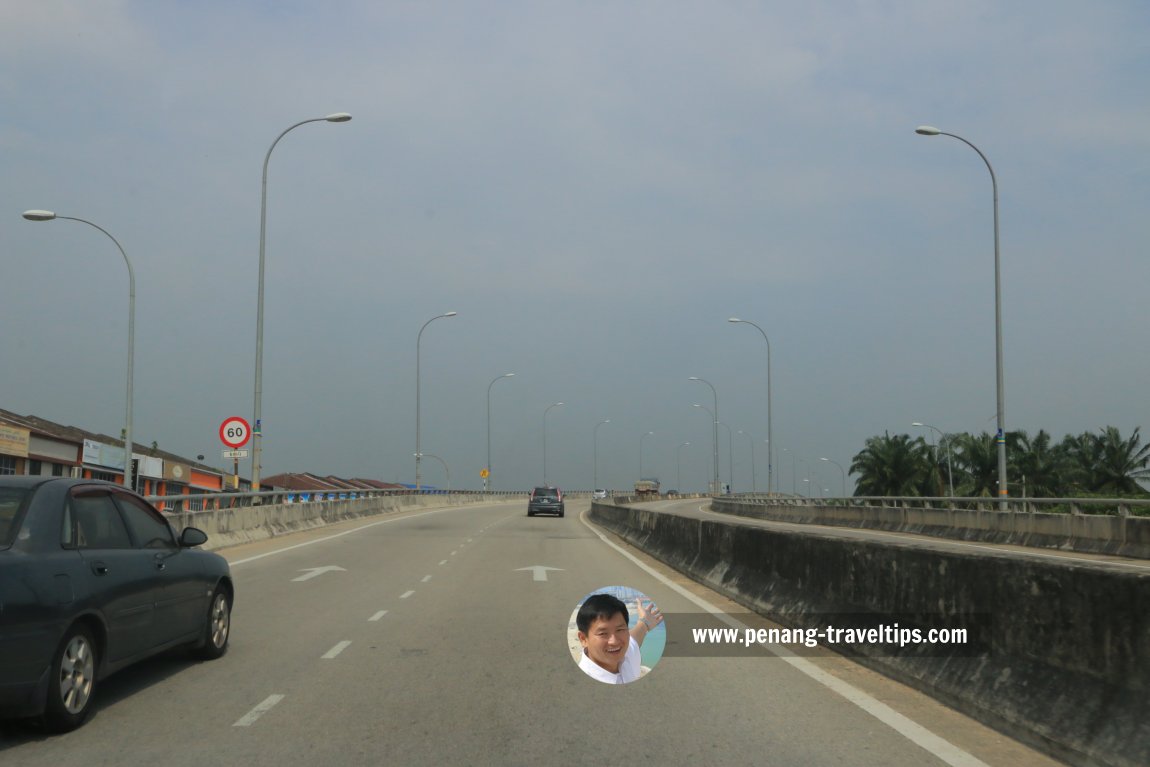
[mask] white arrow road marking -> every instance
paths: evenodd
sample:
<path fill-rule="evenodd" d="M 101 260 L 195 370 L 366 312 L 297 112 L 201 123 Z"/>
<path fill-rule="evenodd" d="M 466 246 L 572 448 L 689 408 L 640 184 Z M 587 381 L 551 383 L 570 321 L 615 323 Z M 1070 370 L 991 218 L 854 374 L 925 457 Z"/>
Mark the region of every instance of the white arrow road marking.
<path fill-rule="evenodd" d="M 344 568 L 336 566 L 323 566 L 325 567 L 311 568 L 300 570 L 306 574 L 293 579 L 293 582 L 296 582 L 309 580 L 327 572 L 341 571 L 346 572 Z"/>
<path fill-rule="evenodd" d="M 532 571 L 533 575 L 533 581 L 547 581 L 547 571 L 561 571 L 564 569 L 544 566 L 530 566 L 532 567 L 519 568 L 515 571 Z"/>
<path fill-rule="evenodd" d="M 250 726 L 264 714 L 281 701 L 285 696 L 281 694 L 272 694 L 240 719 L 233 724 L 234 727 L 246 727 Z"/>

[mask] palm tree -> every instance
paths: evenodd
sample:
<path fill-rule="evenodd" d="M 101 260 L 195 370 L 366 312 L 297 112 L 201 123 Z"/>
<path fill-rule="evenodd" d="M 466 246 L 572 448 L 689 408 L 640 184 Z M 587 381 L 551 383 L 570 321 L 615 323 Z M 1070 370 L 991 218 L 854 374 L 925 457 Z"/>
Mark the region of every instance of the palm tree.
<path fill-rule="evenodd" d="M 929 475 L 928 449 L 921 437 L 913 440 L 907 433 L 891 437 L 888 432 L 881 437 L 868 438 L 863 449 L 852 460 L 850 472 L 859 476 L 855 491 L 856 496 L 918 496 Z"/>
<path fill-rule="evenodd" d="M 1023 430 L 1006 434 L 1011 458 L 1010 475 L 1019 479 L 1012 481 L 1021 483 L 1025 490 L 1025 495 L 1034 498 L 1063 496 L 1067 491 L 1066 482 L 1068 462 L 1064 452 L 1058 447 L 1051 445 L 1051 435 L 1042 429 L 1032 438 Z"/>
<path fill-rule="evenodd" d="M 959 488 L 955 490 L 959 495 L 972 497 L 979 496 L 997 496 L 998 484 L 997 457 L 997 448 L 995 437 L 986 432 L 978 436 L 963 434 L 957 436 L 954 445 L 955 461 L 960 473 Z"/>
<path fill-rule="evenodd" d="M 1129 439 L 1123 440 L 1117 427 L 1108 426 L 1098 435 L 1094 437 L 1097 462 L 1094 474 L 1095 484 L 1090 490 L 1101 493 L 1126 494 L 1136 494 L 1146 492 L 1137 482 L 1141 479 L 1150 479 L 1150 445 L 1140 446 L 1139 427 L 1135 428 L 1133 433 Z"/>

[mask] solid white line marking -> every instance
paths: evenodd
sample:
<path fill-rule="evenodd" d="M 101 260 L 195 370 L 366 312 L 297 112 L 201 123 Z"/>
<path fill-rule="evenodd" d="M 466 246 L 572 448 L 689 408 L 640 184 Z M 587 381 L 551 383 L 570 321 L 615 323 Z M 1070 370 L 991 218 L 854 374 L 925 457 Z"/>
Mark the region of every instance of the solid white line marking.
<path fill-rule="evenodd" d="M 409 590 L 403 594 L 398 598 L 403 599 L 405 599 L 409 597 L 415 593 L 413 590 Z"/>
<path fill-rule="evenodd" d="M 764 645 L 769 651 L 805 675 L 843 697 L 914 743 L 953 767 L 989 767 L 984 762 L 925 728 L 859 689 L 831 675 L 805 659 L 796 656 L 784 647 L 777 645 Z M 584 513 L 579 516 L 583 524 L 591 529 L 602 541 L 659 581 L 733 628 L 745 631 L 749 627 L 723 613 L 720 609 L 668 579 L 611 541 L 587 521 Z"/>
<path fill-rule="evenodd" d="M 234 723 L 233 727 L 246 727 L 250 726 L 262 716 L 282 700 L 285 696 L 280 693 L 271 695 Z"/>
<path fill-rule="evenodd" d="M 425 583 L 429 582 L 432 578 L 432 576 L 431 575 L 427 575 L 423 577 L 421 582 Z"/>
<path fill-rule="evenodd" d="M 373 615 L 372 617 L 368 619 L 371 622 L 379 621 L 383 617 L 387 614 L 388 610 L 381 610 Z"/>
<path fill-rule="evenodd" d="M 333 659 L 336 657 L 351 644 L 351 641 L 345 640 L 338 643 L 324 655 L 323 654 L 322 659 Z"/>

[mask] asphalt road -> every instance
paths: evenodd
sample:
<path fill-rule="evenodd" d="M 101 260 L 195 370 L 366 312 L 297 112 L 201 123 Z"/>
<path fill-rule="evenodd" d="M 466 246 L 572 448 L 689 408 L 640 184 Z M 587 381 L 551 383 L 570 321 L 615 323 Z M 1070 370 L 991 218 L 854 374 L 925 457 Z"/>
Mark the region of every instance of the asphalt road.
<path fill-rule="evenodd" d="M 744 610 L 594 530 L 581 518 L 588 502 L 569 501 L 566 518 L 525 517 L 525 501 L 419 512 L 351 523 L 226 550 L 237 586 L 230 652 L 219 661 L 196 663 L 177 652 L 128 669 L 103 683 L 90 722 L 74 733 L 47 738 L 31 723 L 0 723 L 0 762 L 27 767 L 154 765 L 571 765 L 613 762 L 674 765 L 1022 765 L 1057 764 L 921 695 L 837 657 L 680 657 L 668 652 L 641 681 L 615 687 L 591 680 L 575 666 L 567 641 L 571 613 L 583 596 L 607 586 L 630 586 L 654 598 L 669 616 Z"/>

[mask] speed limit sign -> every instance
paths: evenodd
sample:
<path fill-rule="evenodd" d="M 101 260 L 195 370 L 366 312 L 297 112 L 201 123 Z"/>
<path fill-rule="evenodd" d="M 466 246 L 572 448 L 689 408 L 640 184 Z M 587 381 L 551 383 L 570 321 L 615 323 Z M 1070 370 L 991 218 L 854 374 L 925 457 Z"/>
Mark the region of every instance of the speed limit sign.
<path fill-rule="evenodd" d="M 250 440 L 251 430 L 249 423 L 242 417 L 234 416 L 224 420 L 219 429 L 219 434 L 224 445 L 234 449 L 242 447 Z"/>

